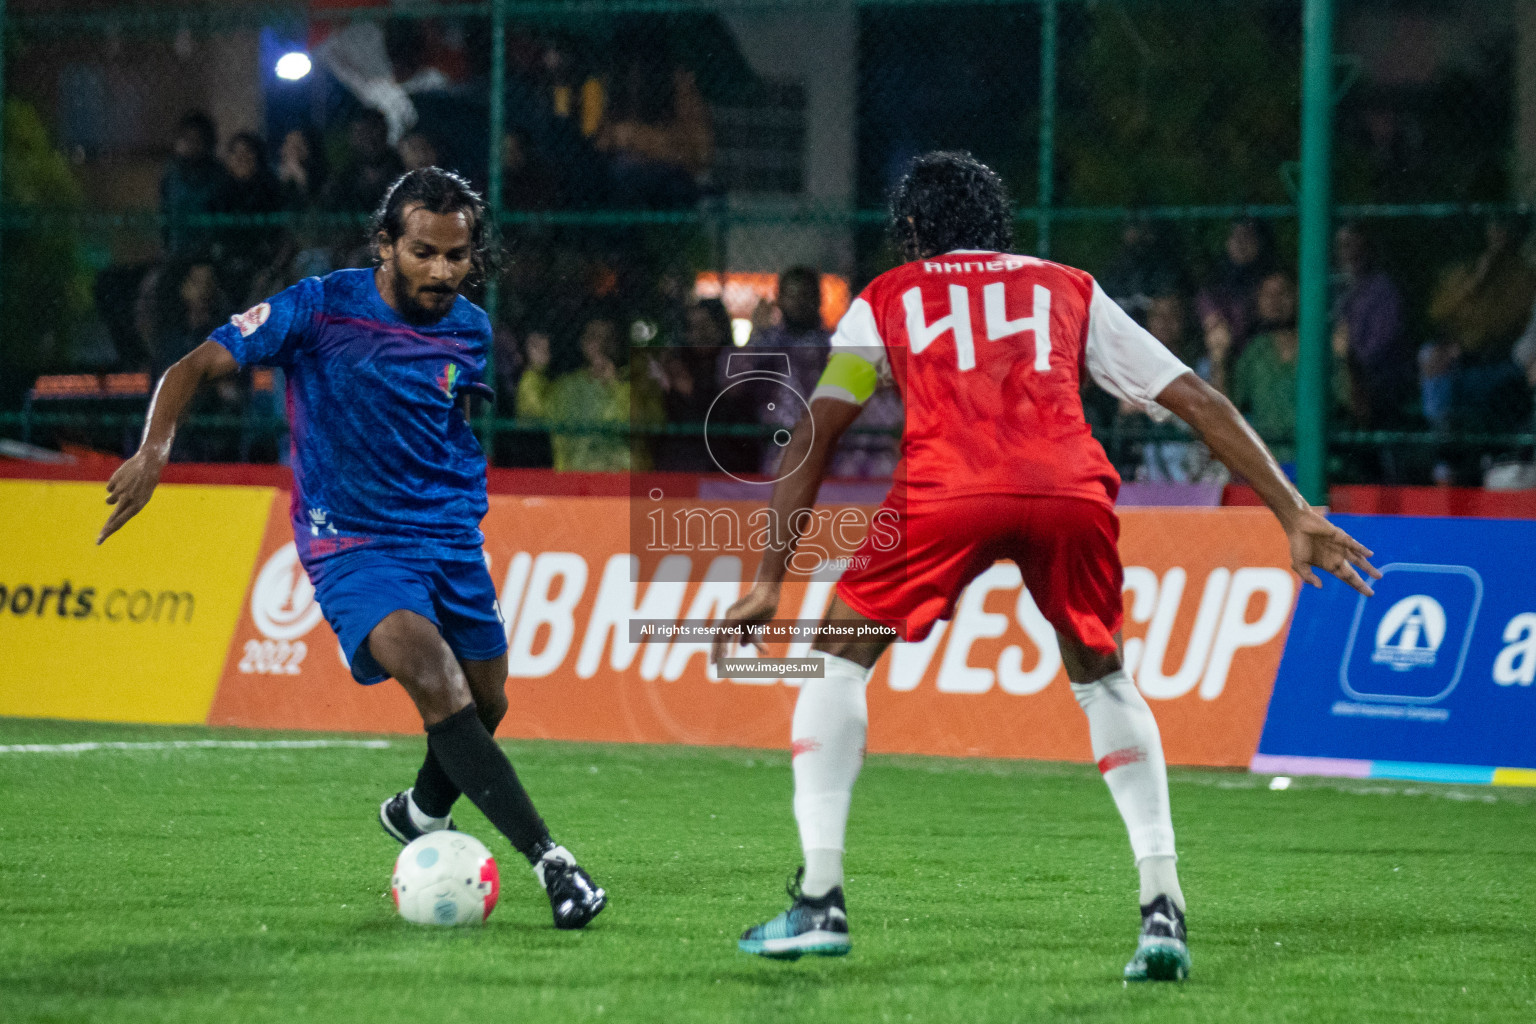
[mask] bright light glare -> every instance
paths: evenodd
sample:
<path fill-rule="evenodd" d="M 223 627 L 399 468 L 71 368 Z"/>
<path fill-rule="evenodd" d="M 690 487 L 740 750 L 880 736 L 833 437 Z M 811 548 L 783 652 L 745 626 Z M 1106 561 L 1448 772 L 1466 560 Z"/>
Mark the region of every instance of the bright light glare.
<path fill-rule="evenodd" d="M 732 339 L 734 347 L 744 347 L 750 339 L 753 328 L 752 321 L 747 318 L 736 318 L 731 321 L 732 331 Z"/>
<path fill-rule="evenodd" d="M 283 55 L 277 62 L 275 72 L 278 77 L 290 81 L 297 81 L 308 75 L 312 69 L 312 62 L 306 53 L 294 51 Z"/>

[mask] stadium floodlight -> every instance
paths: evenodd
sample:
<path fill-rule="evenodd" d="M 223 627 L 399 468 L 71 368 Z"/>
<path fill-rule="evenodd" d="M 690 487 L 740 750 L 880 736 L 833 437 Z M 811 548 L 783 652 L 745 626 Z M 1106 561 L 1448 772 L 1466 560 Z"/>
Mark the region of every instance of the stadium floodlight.
<path fill-rule="evenodd" d="M 312 69 L 312 63 L 310 58 L 305 52 L 295 51 L 284 54 L 276 63 L 275 70 L 277 77 L 290 81 L 297 81 L 307 76 Z"/>

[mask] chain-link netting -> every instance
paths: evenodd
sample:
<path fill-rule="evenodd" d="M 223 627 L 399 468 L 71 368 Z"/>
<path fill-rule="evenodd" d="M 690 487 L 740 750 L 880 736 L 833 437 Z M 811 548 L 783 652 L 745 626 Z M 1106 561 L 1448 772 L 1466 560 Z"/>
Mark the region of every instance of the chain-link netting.
<path fill-rule="evenodd" d="M 476 422 L 496 465 L 711 470 L 701 431 L 732 352 L 755 347 L 825 349 L 828 328 L 862 286 L 898 260 L 885 228 L 884 198 L 913 155 L 935 148 L 968 149 L 1004 175 L 1017 208 L 1016 248 L 1083 267 L 1162 341 L 1235 400 L 1286 462 L 1294 457 L 1302 5 L 1294 0 L 1231 2 L 680 2 L 455 4 L 326 2 L 272 9 L 208 3 L 173 9 L 14 1 L 6 6 L 4 206 L 0 243 L 0 434 L 54 450 L 74 446 L 120 455 L 133 449 L 152 379 L 231 316 L 303 277 L 370 263 L 368 214 L 401 171 L 434 163 L 463 173 L 496 207 L 502 264 L 471 296 L 493 314 L 496 402 Z M 1536 3 L 1403 4 L 1336 2 L 1329 477 L 1338 482 L 1520 482 L 1529 449 L 1536 332 L 1528 332 L 1536 286 L 1525 237 L 1536 145 Z M 179 440 L 179 459 L 272 461 L 286 450 L 281 377 L 256 369 L 203 394 Z M 1096 432 L 1127 479 L 1216 482 L 1225 472 L 1179 427 L 1156 426 L 1092 388 L 1084 399 Z M 900 407 L 861 420 L 840 474 L 877 479 L 889 472 Z M 784 424 L 745 411 L 728 425 L 750 470 Z"/>

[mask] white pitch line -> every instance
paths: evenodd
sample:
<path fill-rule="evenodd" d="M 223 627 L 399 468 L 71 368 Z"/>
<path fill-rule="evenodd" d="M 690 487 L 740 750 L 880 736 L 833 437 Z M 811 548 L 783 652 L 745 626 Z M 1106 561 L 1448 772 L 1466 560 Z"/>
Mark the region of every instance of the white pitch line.
<path fill-rule="evenodd" d="M 387 749 L 392 745 L 386 740 L 341 740 L 317 739 L 313 740 L 200 740 L 129 742 L 117 741 L 85 742 L 58 744 L 24 744 L 0 745 L 0 754 L 34 753 L 45 754 L 73 754 L 103 750 L 124 751 L 154 751 L 196 749 L 287 750 L 340 748 L 365 749 Z"/>

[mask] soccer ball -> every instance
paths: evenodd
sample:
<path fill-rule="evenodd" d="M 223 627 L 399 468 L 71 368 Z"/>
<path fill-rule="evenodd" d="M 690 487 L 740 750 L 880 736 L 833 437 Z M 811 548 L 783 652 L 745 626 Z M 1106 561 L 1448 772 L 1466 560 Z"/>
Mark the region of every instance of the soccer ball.
<path fill-rule="evenodd" d="M 392 894 L 398 911 L 407 921 L 420 925 L 451 926 L 482 923 L 492 912 L 499 897 L 499 875 L 496 862 L 487 848 L 472 836 L 455 831 L 441 830 L 423 835 L 406 846 L 397 858 L 392 879 Z"/>

